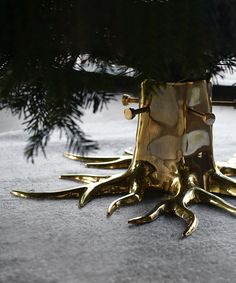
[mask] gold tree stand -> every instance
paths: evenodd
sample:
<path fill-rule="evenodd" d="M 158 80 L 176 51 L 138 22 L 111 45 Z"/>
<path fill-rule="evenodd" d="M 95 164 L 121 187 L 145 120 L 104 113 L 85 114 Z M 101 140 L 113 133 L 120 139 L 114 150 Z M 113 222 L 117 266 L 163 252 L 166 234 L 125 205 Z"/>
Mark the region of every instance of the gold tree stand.
<path fill-rule="evenodd" d="M 87 166 L 101 168 L 128 168 L 126 172 L 121 174 L 110 176 L 72 174 L 60 176 L 61 178 L 79 181 L 86 184 L 71 189 L 54 192 L 31 192 L 13 191 L 12 195 L 28 198 L 65 198 L 74 197 L 79 198 L 80 206 L 83 206 L 94 197 L 109 194 L 125 194 L 110 204 L 107 214 L 111 215 L 116 209 L 123 205 L 139 203 L 143 198 L 146 190 L 162 190 L 169 194 L 168 198 L 160 203 L 145 215 L 129 220 L 133 224 L 142 224 L 153 221 L 163 212 L 173 213 L 186 221 L 187 227 L 182 235 L 189 236 L 197 227 L 197 217 L 187 206 L 192 203 L 209 203 L 236 215 L 236 208 L 213 193 L 236 196 L 236 182 L 223 174 L 235 176 L 236 168 L 223 163 L 216 166 L 213 156 L 212 128 L 215 118 L 211 108 L 211 85 L 204 81 L 184 83 L 168 83 L 164 86 L 158 84 L 154 81 L 147 80 L 142 83 L 140 100 L 126 96 L 123 97 L 123 104 L 139 103 L 139 109 L 125 108 L 125 115 L 127 119 L 132 119 L 139 114 L 136 136 L 136 143 L 134 153 L 127 151 L 123 156 L 105 157 L 83 157 L 68 153 L 64 155 L 71 159 L 87 162 Z"/>

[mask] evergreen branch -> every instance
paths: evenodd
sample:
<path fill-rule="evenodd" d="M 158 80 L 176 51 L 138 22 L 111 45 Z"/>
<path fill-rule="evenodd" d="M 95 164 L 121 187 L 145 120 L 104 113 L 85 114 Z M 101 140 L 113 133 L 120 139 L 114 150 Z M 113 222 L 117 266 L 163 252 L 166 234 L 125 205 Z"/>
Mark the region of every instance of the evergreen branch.
<path fill-rule="evenodd" d="M 89 92 L 97 92 L 120 93 L 130 93 L 134 94 L 138 92 L 139 86 L 143 79 L 143 76 L 134 77 L 130 77 L 125 75 L 114 75 L 105 73 L 101 73 L 89 72 L 83 71 L 69 70 L 67 76 L 68 74 L 68 80 L 72 83 L 74 87 L 85 89 Z"/>
<path fill-rule="evenodd" d="M 22 1 L 12 0 L 1 0 L 0 8 L 0 109 L 9 108 L 15 114 L 23 116 L 27 132 L 30 136 L 26 152 L 27 157 L 33 157 L 41 147 L 43 151 L 54 128 L 64 130 L 68 138 L 68 145 L 74 148 L 91 148 L 97 145 L 86 138 L 76 122 L 81 122 L 84 107 L 92 107 L 94 112 L 100 109 L 112 99 L 114 93 L 130 93 L 137 94 L 140 83 L 143 79 L 153 79 L 160 83 L 208 79 L 224 70 L 232 71 L 236 64 L 236 0 L 195 0 L 191 1 L 163 0 L 122 0 L 118 1 L 96 0 L 85 1 L 69 0 L 65 1 L 47 0 Z M 87 69 L 92 64 L 93 68 L 92 72 Z"/>

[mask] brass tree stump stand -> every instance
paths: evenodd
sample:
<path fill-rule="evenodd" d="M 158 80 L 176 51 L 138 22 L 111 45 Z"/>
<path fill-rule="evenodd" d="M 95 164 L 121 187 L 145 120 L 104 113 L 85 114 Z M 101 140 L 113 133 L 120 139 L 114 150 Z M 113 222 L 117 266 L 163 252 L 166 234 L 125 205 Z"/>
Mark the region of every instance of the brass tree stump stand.
<path fill-rule="evenodd" d="M 168 83 L 164 86 L 157 85 L 155 81 L 146 80 L 142 83 L 140 100 L 124 96 L 122 104 L 139 103 L 139 109 L 125 108 L 125 115 L 127 119 L 132 119 L 135 115 L 139 115 L 136 136 L 135 152 L 126 152 L 123 156 L 105 157 L 83 157 L 68 153 L 64 154 L 69 158 L 86 162 L 89 167 L 106 168 L 129 168 L 124 173 L 110 176 L 72 174 L 60 176 L 63 178 L 82 182 L 86 184 L 71 189 L 54 192 L 33 192 L 13 191 L 12 195 L 28 198 L 65 198 L 74 197 L 78 198 L 81 207 L 97 196 L 109 194 L 125 194 L 110 204 L 107 214 L 111 215 L 120 206 L 138 203 L 143 199 L 146 190 L 162 190 L 170 196 L 160 203 L 145 215 L 129 220 L 133 224 L 142 224 L 153 221 L 162 213 L 173 213 L 186 221 L 187 227 L 183 234 L 185 236 L 191 235 L 197 227 L 198 221 L 196 216 L 187 206 L 192 203 L 208 203 L 221 208 L 236 215 L 236 208 L 219 197 L 214 193 L 236 196 L 236 182 L 222 173 L 235 176 L 236 170 L 233 166 L 229 167 L 224 163 L 216 165 L 213 157 L 212 126 L 215 120 L 211 107 L 211 85 L 204 81 L 184 83 Z"/>

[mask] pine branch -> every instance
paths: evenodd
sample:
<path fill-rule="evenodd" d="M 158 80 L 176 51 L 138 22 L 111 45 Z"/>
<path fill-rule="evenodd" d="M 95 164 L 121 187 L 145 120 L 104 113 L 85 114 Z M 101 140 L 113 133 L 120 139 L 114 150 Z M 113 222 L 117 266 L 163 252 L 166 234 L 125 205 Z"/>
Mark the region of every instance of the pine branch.
<path fill-rule="evenodd" d="M 113 75 L 105 73 L 100 73 L 81 71 L 72 70 L 68 70 L 67 77 L 68 75 L 68 81 L 73 84 L 74 87 L 78 89 L 83 89 L 89 92 L 99 92 L 118 93 L 126 93 L 137 94 L 140 84 L 144 78 L 141 75 L 137 77 L 132 77 L 121 75 Z"/>
<path fill-rule="evenodd" d="M 90 106 L 95 112 L 111 100 L 114 93 L 132 93 L 137 94 L 140 83 L 143 79 L 154 79 L 160 83 L 206 79 L 224 70 L 231 70 L 235 67 L 236 49 L 236 0 L 194 0 L 190 1 L 164 0 L 121 0 L 117 1 L 97 0 L 84 1 L 70 0 L 65 1 L 47 0 L 22 1 L 14 0 L 0 0 L 0 109 L 9 108 L 15 114 L 24 116 L 26 129 L 30 136 L 26 154 L 30 157 L 37 153 L 39 148 L 44 149 L 53 130 L 57 128 L 65 131 L 68 137 L 68 144 L 75 148 L 89 148 L 97 146 L 87 139 L 77 123 L 82 117 L 83 109 Z M 85 68 L 90 64 L 97 67 L 91 72 Z M 126 75 L 130 69 L 133 76 Z"/>

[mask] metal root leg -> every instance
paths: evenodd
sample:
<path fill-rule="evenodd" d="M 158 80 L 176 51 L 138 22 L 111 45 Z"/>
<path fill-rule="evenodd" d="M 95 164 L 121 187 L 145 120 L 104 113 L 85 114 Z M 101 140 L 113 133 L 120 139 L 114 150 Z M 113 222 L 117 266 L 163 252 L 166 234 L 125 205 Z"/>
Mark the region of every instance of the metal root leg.
<path fill-rule="evenodd" d="M 236 181 L 233 179 L 223 175 L 223 174 L 217 171 L 213 171 L 215 172 L 209 175 L 210 184 L 209 191 L 214 193 L 218 193 L 231 196 L 236 196 Z"/>
<path fill-rule="evenodd" d="M 15 190 L 10 193 L 16 196 L 26 198 L 54 199 L 71 198 L 79 198 L 80 207 L 82 207 L 92 199 L 97 196 L 104 195 L 112 195 L 117 194 L 128 193 L 129 194 L 115 201 L 111 204 L 108 209 L 108 215 L 110 215 L 119 207 L 123 205 L 128 204 L 135 203 L 141 201 L 142 197 L 144 193 L 144 188 L 148 187 L 148 176 L 153 173 L 154 168 L 145 162 L 136 162 L 135 166 L 129 168 L 127 172 L 119 174 L 113 176 L 89 175 L 63 175 L 62 178 L 84 182 L 86 185 L 76 187 L 69 189 L 52 192 L 27 192 Z"/>
<path fill-rule="evenodd" d="M 222 173 L 227 176 L 232 176 L 230 177 L 236 176 L 236 158 L 235 156 L 233 157 L 226 162 L 217 162 L 216 164 L 220 171 Z"/>
<path fill-rule="evenodd" d="M 111 176 L 106 175 L 102 175 L 84 174 L 64 174 L 58 177 L 61 179 L 63 179 L 68 180 L 81 182 L 87 184 L 94 183 L 98 182 L 102 180 L 108 179 Z"/>
<path fill-rule="evenodd" d="M 217 207 L 221 208 L 230 213 L 236 215 L 236 207 L 235 207 L 221 199 L 221 198 L 198 187 L 193 184 L 195 183 L 189 182 L 186 190 L 186 187 L 181 187 L 179 191 L 175 196 L 171 198 L 161 202 L 149 212 L 146 215 L 131 219 L 128 221 L 130 224 L 134 224 L 138 225 L 148 223 L 153 221 L 157 219 L 161 214 L 166 213 L 173 213 L 177 216 L 183 219 L 187 223 L 187 227 L 183 233 L 183 236 L 186 237 L 192 234 L 196 229 L 198 224 L 198 220 L 196 215 L 189 209 L 186 207 L 191 203 L 204 203 L 211 204 Z"/>
<path fill-rule="evenodd" d="M 124 153 L 126 154 L 119 156 L 107 156 L 109 157 L 101 156 L 94 156 L 86 157 L 69 153 L 64 153 L 64 156 L 70 159 L 78 161 L 84 162 L 87 167 L 90 168 L 110 169 L 127 169 L 129 166 L 132 160 L 132 155 L 127 152 Z"/>
<path fill-rule="evenodd" d="M 51 199 L 74 198 L 79 198 L 80 206 L 83 206 L 90 200 L 95 196 L 110 194 L 118 194 L 127 192 L 127 184 L 129 180 L 127 177 L 127 174 L 120 174 L 109 177 L 107 175 L 106 177 L 102 176 L 99 181 L 99 176 L 87 175 L 81 175 L 80 180 L 89 184 L 85 185 L 79 186 L 69 189 L 51 192 L 27 192 L 15 190 L 11 192 L 14 195 L 19 197 L 30 198 Z"/>
<path fill-rule="evenodd" d="M 85 166 L 90 168 L 109 169 L 128 169 L 131 163 L 133 156 L 133 150 L 131 149 L 126 149 L 123 155 L 119 156 L 90 156 L 86 157 L 79 155 L 71 153 L 64 153 L 64 156 L 72 160 L 80 161 L 85 163 Z M 220 161 L 216 162 L 216 166 L 222 174 L 226 175 L 227 176 L 232 177 L 236 176 L 236 157 L 233 157 L 226 162 L 222 162 Z"/>

